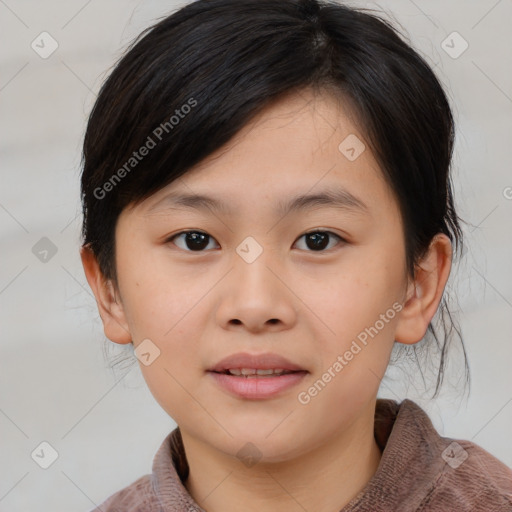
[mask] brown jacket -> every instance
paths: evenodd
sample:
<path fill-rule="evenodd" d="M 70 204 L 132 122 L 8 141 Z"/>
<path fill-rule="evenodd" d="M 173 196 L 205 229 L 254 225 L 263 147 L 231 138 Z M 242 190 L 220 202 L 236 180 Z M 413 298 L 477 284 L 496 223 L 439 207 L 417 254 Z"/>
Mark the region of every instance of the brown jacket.
<path fill-rule="evenodd" d="M 362 491 L 339 512 L 512 512 L 512 470 L 486 451 L 469 441 L 440 437 L 425 412 L 415 403 L 407 399 L 400 404 L 392 400 L 378 399 L 375 418 L 375 437 L 382 452 L 382 458 L 375 474 Z M 113 495 L 92 512 L 205 512 L 194 500 L 183 485 L 189 473 L 179 428 L 175 428 L 166 438 L 155 456 L 151 475 L 145 475 Z"/>

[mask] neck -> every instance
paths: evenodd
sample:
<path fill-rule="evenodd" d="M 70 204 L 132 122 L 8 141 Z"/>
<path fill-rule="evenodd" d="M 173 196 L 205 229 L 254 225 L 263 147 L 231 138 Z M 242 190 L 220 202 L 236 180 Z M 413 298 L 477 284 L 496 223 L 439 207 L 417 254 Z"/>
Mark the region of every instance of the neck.
<path fill-rule="evenodd" d="M 365 416 L 351 425 L 349 429 L 322 440 L 322 444 L 294 459 L 276 463 L 259 462 L 247 468 L 239 460 L 223 453 L 182 431 L 182 435 L 189 467 L 189 476 L 185 484 L 189 493 L 200 506 L 209 512 L 243 509 L 248 512 L 256 511 L 261 512 L 274 511 L 279 507 L 289 510 L 314 510 L 318 512 L 330 512 L 341 509 L 362 490 L 375 473 L 380 462 L 381 452 L 375 440 L 373 428 L 374 406 Z"/>

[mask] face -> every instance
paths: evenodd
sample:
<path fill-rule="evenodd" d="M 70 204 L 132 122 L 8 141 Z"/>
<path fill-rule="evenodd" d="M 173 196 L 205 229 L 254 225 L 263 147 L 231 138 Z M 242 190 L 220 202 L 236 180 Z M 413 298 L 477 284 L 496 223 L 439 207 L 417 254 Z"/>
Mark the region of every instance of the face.
<path fill-rule="evenodd" d="M 116 228 L 116 260 L 122 318 L 136 349 L 145 354 L 139 366 L 155 399 L 178 424 L 182 433 L 231 456 L 251 441 L 267 461 L 280 461 L 296 456 L 357 425 L 373 404 L 390 356 L 406 288 L 404 236 L 398 206 L 368 146 L 363 151 L 364 135 L 357 129 L 345 107 L 330 96 L 304 92 L 279 100 L 251 122 L 226 146 L 191 171 L 134 208 L 123 210 Z M 285 377 L 221 377 L 209 371 L 225 357 L 241 353 L 257 356 L 267 353 L 281 356 L 304 371 Z M 219 202 L 217 206 L 206 202 L 176 201 L 176 195 L 204 195 Z M 299 196 L 323 195 L 337 196 L 337 203 L 322 199 L 297 201 L 294 208 L 286 208 Z M 270 367 L 283 368 L 277 362 Z"/>

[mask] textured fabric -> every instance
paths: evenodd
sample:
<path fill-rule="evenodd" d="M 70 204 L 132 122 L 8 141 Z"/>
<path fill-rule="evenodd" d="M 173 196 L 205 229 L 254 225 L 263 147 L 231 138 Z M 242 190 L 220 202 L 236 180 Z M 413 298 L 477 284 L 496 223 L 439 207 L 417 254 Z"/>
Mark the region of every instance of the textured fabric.
<path fill-rule="evenodd" d="M 512 470 L 486 451 L 469 441 L 440 437 L 427 415 L 418 405 L 407 399 L 400 404 L 392 400 L 378 399 L 375 416 L 375 438 L 382 452 L 382 457 L 376 472 L 365 488 L 339 512 L 512 512 Z M 155 456 L 151 475 L 145 475 L 112 496 L 92 512 L 205 512 L 194 500 L 184 486 L 189 470 L 183 447 L 180 431 L 177 427 L 166 438 Z"/>

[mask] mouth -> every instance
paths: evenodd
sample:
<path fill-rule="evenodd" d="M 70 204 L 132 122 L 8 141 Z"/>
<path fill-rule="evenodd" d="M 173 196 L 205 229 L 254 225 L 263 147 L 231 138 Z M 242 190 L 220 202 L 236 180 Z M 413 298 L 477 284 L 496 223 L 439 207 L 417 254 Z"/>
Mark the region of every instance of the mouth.
<path fill-rule="evenodd" d="M 277 354 L 268 354 L 253 355 L 245 353 L 239 353 L 224 359 L 206 372 L 213 378 L 214 383 L 229 394 L 238 398 L 249 399 L 268 399 L 282 394 L 302 381 L 309 371 Z"/>
<path fill-rule="evenodd" d="M 222 371 L 213 371 L 216 373 L 240 377 L 249 378 L 266 378 L 273 377 L 295 373 L 299 373 L 304 371 L 298 371 L 279 369 L 274 369 L 236 368 L 233 368 Z"/>

